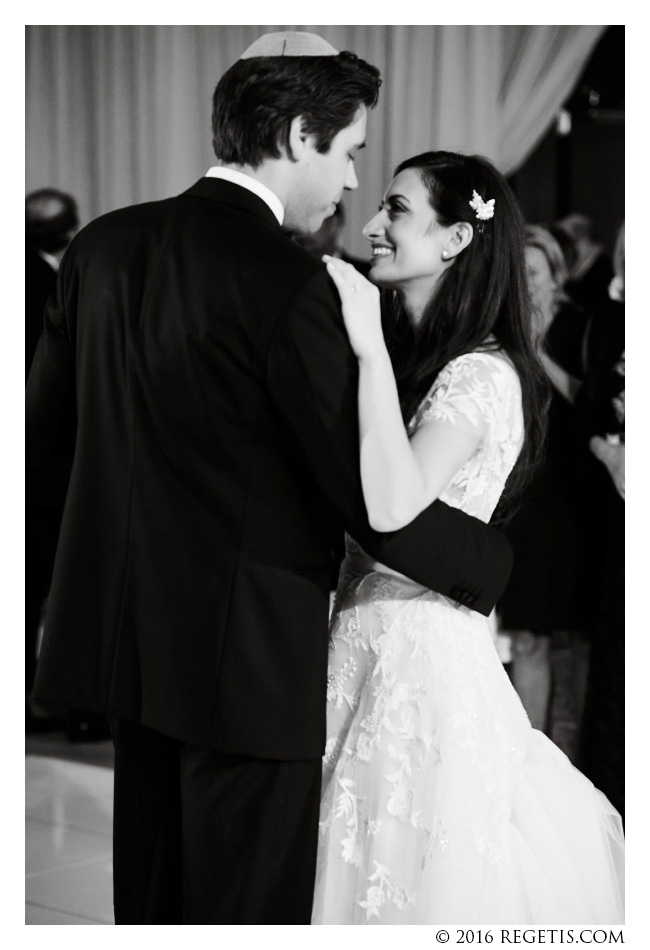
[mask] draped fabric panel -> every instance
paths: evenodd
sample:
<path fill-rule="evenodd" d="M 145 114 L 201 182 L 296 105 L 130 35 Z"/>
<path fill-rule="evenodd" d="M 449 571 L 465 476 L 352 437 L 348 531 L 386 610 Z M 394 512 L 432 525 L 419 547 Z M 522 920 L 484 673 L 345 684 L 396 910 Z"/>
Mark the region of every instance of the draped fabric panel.
<path fill-rule="evenodd" d="M 552 123 L 559 107 L 573 89 L 592 50 L 605 28 L 600 26 L 538 26 L 534 27 L 503 27 L 504 51 L 504 63 L 509 65 L 502 75 L 500 93 L 500 147 L 497 161 L 506 172 L 515 171 L 533 150 Z"/>
<path fill-rule="evenodd" d="M 506 174 L 517 170 L 547 131 L 559 107 L 570 93 L 604 26 L 144 26 L 27 26 L 26 36 L 26 190 L 55 186 L 76 196 L 83 222 L 122 205 L 165 197 L 186 189 L 214 163 L 210 129 L 211 95 L 220 76 L 261 33 L 276 29 L 304 29 L 318 33 L 339 49 L 351 49 L 380 68 L 383 79 L 379 105 L 369 119 L 367 149 L 358 160 L 359 191 L 345 199 L 348 216 L 344 244 L 353 253 L 366 254 L 361 229 L 381 198 L 395 165 L 404 158 L 436 147 L 485 154 Z"/>

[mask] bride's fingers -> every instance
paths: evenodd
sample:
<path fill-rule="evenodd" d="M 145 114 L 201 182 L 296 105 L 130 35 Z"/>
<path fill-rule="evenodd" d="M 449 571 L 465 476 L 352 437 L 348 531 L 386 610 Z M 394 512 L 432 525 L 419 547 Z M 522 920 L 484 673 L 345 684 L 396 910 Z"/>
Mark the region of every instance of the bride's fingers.
<path fill-rule="evenodd" d="M 338 273 L 350 285 L 356 284 L 363 279 L 362 275 L 350 264 L 338 258 L 335 258 L 325 254 L 322 259 L 325 263 L 330 273 Z"/>
<path fill-rule="evenodd" d="M 328 263 L 327 266 L 327 270 L 340 293 L 344 293 L 351 290 L 351 286 L 342 273 L 334 266 Z"/>
<path fill-rule="evenodd" d="M 338 271 L 335 266 L 332 265 L 331 262 L 326 262 L 326 268 L 328 272 L 334 281 L 337 287 L 344 283 L 344 280 L 342 276 Z"/>
<path fill-rule="evenodd" d="M 349 299 L 348 295 L 353 293 L 357 294 L 363 287 L 364 278 L 350 265 L 345 264 L 345 268 L 349 269 L 345 273 L 342 268 L 327 261 L 326 267 L 328 272 L 332 278 L 341 296 Z"/>

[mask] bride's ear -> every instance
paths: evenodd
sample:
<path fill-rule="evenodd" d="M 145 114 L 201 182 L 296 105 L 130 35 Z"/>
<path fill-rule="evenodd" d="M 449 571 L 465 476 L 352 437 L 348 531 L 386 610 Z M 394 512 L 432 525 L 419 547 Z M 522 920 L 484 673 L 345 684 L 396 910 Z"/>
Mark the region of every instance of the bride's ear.
<path fill-rule="evenodd" d="M 472 224 L 468 222 L 460 221 L 451 226 L 449 230 L 449 238 L 445 245 L 446 254 L 444 256 L 448 260 L 456 256 L 472 242 L 474 233 Z"/>

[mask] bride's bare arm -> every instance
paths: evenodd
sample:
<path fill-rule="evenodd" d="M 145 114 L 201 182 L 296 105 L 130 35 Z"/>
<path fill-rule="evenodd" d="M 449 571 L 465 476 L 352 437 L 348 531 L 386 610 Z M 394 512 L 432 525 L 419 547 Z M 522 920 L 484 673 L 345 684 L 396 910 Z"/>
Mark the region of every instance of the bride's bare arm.
<path fill-rule="evenodd" d="M 341 296 L 344 319 L 351 343 L 359 362 L 359 405 L 361 477 L 369 521 L 374 530 L 386 532 L 396 530 L 409 523 L 438 497 L 453 476 L 473 454 L 485 433 L 484 420 L 457 417 L 452 420 L 436 419 L 424 423 L 409 441 L 402 418 L 393 370 L 382 333 L 378 290 L 349 265 L 329 259 L 327 266 Z"/>

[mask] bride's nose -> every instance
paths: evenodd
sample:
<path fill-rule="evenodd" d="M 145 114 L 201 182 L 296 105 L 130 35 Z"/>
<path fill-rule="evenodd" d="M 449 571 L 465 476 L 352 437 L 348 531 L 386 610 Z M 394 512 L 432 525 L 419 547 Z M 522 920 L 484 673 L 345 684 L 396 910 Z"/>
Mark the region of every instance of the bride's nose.
<path fill-rule="evenodd" d="M 382 219 L 383 212 L 379 211 L 374 217 L 367 222 L 362 231 L 363 235 L 366 239 L 371 241 L 383 234 L 384 229 Z"/>

